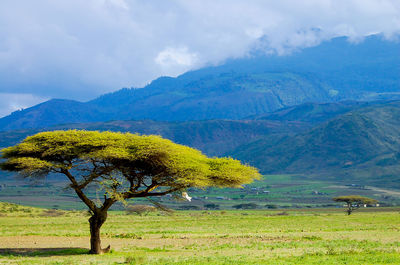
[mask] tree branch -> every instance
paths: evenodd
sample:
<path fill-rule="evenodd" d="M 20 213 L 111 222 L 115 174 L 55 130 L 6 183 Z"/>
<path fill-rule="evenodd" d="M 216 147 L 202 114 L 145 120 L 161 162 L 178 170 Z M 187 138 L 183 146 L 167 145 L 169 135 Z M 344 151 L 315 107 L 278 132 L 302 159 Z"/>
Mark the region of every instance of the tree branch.
<path fill-rule="evenodd" d="M 184 188 L 185 187 L 179 187 L 171 189 L 170 189 L 166 191 L 162 192 L 158 192 L 154 193 L 149 192 L 133 193 L 129 193 L 129 192 L 124 194 L 124 199 L 134 198 L 141 197 L 146 197 L 161 196 L 177 191 L 178 191 Z"/>
<path fill-rule="evenodd" d="M 100 211 L 107 211 L 116 201 L 115 199 L 111 198 L 106 198 L 104 202 L 102 208 L 101 206 Z"/>
<path fill-rule="evenodd" d="M 71 182 L 72 183 L 71 186 L 75 191 L 78 196 L 89 208 L 91 210 L 94 212 L 97 212 L 97 208 L 98 209 L 93 201 L 88 198 L 79 187 L 79 186 L 76 180 L 67 169 L 62 169 L 61 172 L 68 177 L 68 178 Z"/>
<path fill-rule="evenodd" d="M 111 172 L 113 170 L 109 169 L 104 169 L 104 170 L 98 173 L 94 173 L 92 172 L 82 183 L 78 184 L 78 188 L 81 189 L 83 189 L 95 179 L 100 176 Z"/>

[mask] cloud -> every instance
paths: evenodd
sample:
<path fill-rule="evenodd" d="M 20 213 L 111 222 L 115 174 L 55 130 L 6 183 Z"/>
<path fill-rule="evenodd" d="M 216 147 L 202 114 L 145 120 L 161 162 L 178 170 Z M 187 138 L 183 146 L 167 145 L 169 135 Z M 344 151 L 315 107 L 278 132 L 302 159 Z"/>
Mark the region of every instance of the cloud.
<path fill-rule="evenodd" d="M 161 75 L 176 75 L 205 65 L 222 63 L 225 59 L 246 56 L 253 49 L 260 49 L 274 53 L 286 53 L 293 49 L 311 46 L 336 36 L 348 36 L 354 41 L 360 41 L 366 35 L 379 32 L 390 38 L 400 33 L 400 0 L 246 0 L 173 0 L 169 1 L 159 0 L 140 1 L 136 0 L 35 0 L 1 0 L 0 5 L 0 93 L 13 94 L 19 93 L 33 95 L 38 98 L 63 98 L 87 100 L 122 87 L 140 87 Z"/>
<path fill-rule="evenodd" d="M 46 98 L 35 96 L 31 94 L 8 93 L 7 93 L 0 93 L 0 98 L 2 99 L 0 102 L 0 117 L 6 116 L 7 115 L 14 111 L 23 109 L 37 104 L 45 101 L 49 99 L 47 98 Z"/>
<path fill-rule="evenodd" d="M 183 47 L 177 48 L 168 47 L 159 53 L 158 54 L 155 59 L 155 63 L 160 66 L 163 70 L 162 75 L 170 75 L 174 76 L 177 75 L 195 64 L 198 59 L 198 55 L 195 53 L 190 53 L 187 47 Z"/>

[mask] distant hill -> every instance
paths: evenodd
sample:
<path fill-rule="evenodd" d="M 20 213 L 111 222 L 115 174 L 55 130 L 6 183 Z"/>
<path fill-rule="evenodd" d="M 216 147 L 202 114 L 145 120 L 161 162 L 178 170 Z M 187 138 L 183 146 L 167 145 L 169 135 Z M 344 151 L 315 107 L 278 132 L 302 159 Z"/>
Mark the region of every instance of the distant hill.
<path fill-rule="evenodd" d="M 337 179 L 363 182 L 376 185 L 382 185 L 400 187 L 400 101 L 376 104 L 359 108 L 337 116 L 311 129 L 295 135 L 282 135 L 278 137 L 267 137 L 241 146 L 231 153 L 235 157 L 243 160 L 259 168 L 264 173 L 291 173 L 318 176 L 328 179 Z"/>
<path fill-rule="evenodd" d="M 316 46 L 292 53 L 284 56 L 256 54 L 247 58 L 228 61 L 221 66 L 204 68 L 186 73 L 176 78 L 164 77 L 155 80 L 144 88 L 136 89 L 123 89 L 113 93 L 107 94 L 86 103 L 68 100 L 52 100 L 21 111 L 17 111 L 6 117 L 0 119 L 0 130 L 49 127 L 53 125 L 78 122 L 98 122 L 114 120 L 139 120 L 146 119 L 162 121 L 178 121 L 224 119 L 242 119 L 249 116 L 263 114 L 282 108 L 309 102 L 320 103 L 347 100 L 364 100 L 389 99 L 400 98 L 400 43 L 385 41 L 379 36 L 369 36 L 361 43 L 355 44 L 349 43 L 346 38 L 336 38 Z"/>

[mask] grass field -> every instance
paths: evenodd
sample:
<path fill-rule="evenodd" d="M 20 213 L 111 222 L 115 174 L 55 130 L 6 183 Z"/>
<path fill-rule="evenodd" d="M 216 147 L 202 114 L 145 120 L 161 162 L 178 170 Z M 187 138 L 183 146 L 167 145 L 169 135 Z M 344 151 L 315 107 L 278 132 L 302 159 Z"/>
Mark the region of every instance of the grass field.
<path fill-rule="evenodd" d="M 89 243 L 88 217 L 84 212 L 52 211 L 9 204 L 0 204 L 0 264 L 228 264 L 400 264 L 400 208 L 370 208 L 362 209 L 347 217 L 341 209 L 329 209 L 277 210 L 233 211 L 176 211 L 172 216 L 161 213 L 152 213 L 146 216 L 127 215 L 123 212 L 113 211 L 102 229 L 103 246 L 112 245 L 112 253 L 96 256 L 87 254 Z"/>

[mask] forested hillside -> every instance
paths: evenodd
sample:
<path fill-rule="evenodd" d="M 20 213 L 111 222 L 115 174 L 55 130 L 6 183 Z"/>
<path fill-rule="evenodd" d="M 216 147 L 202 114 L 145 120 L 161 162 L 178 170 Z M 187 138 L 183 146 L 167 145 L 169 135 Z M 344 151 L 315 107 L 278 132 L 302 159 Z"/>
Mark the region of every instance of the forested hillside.
<path fill-rule="evenodd" d="M 260 168 L 262 172 L 269 174 L 274 173 L 291 173 L 320 176 L 326 179 L 337 179 L 353 181 L 358 179 L 359 181 L 378 184 L 383 182 L 388 186 L 393 185 L 400 188 L 400 101 L 394 101 L 362 107 L 337 116 L 304 132 L 294 135 L 287 135 L 279 137 L 267 137 L 239 147 L 233 151 L 232 155 Z"/>

